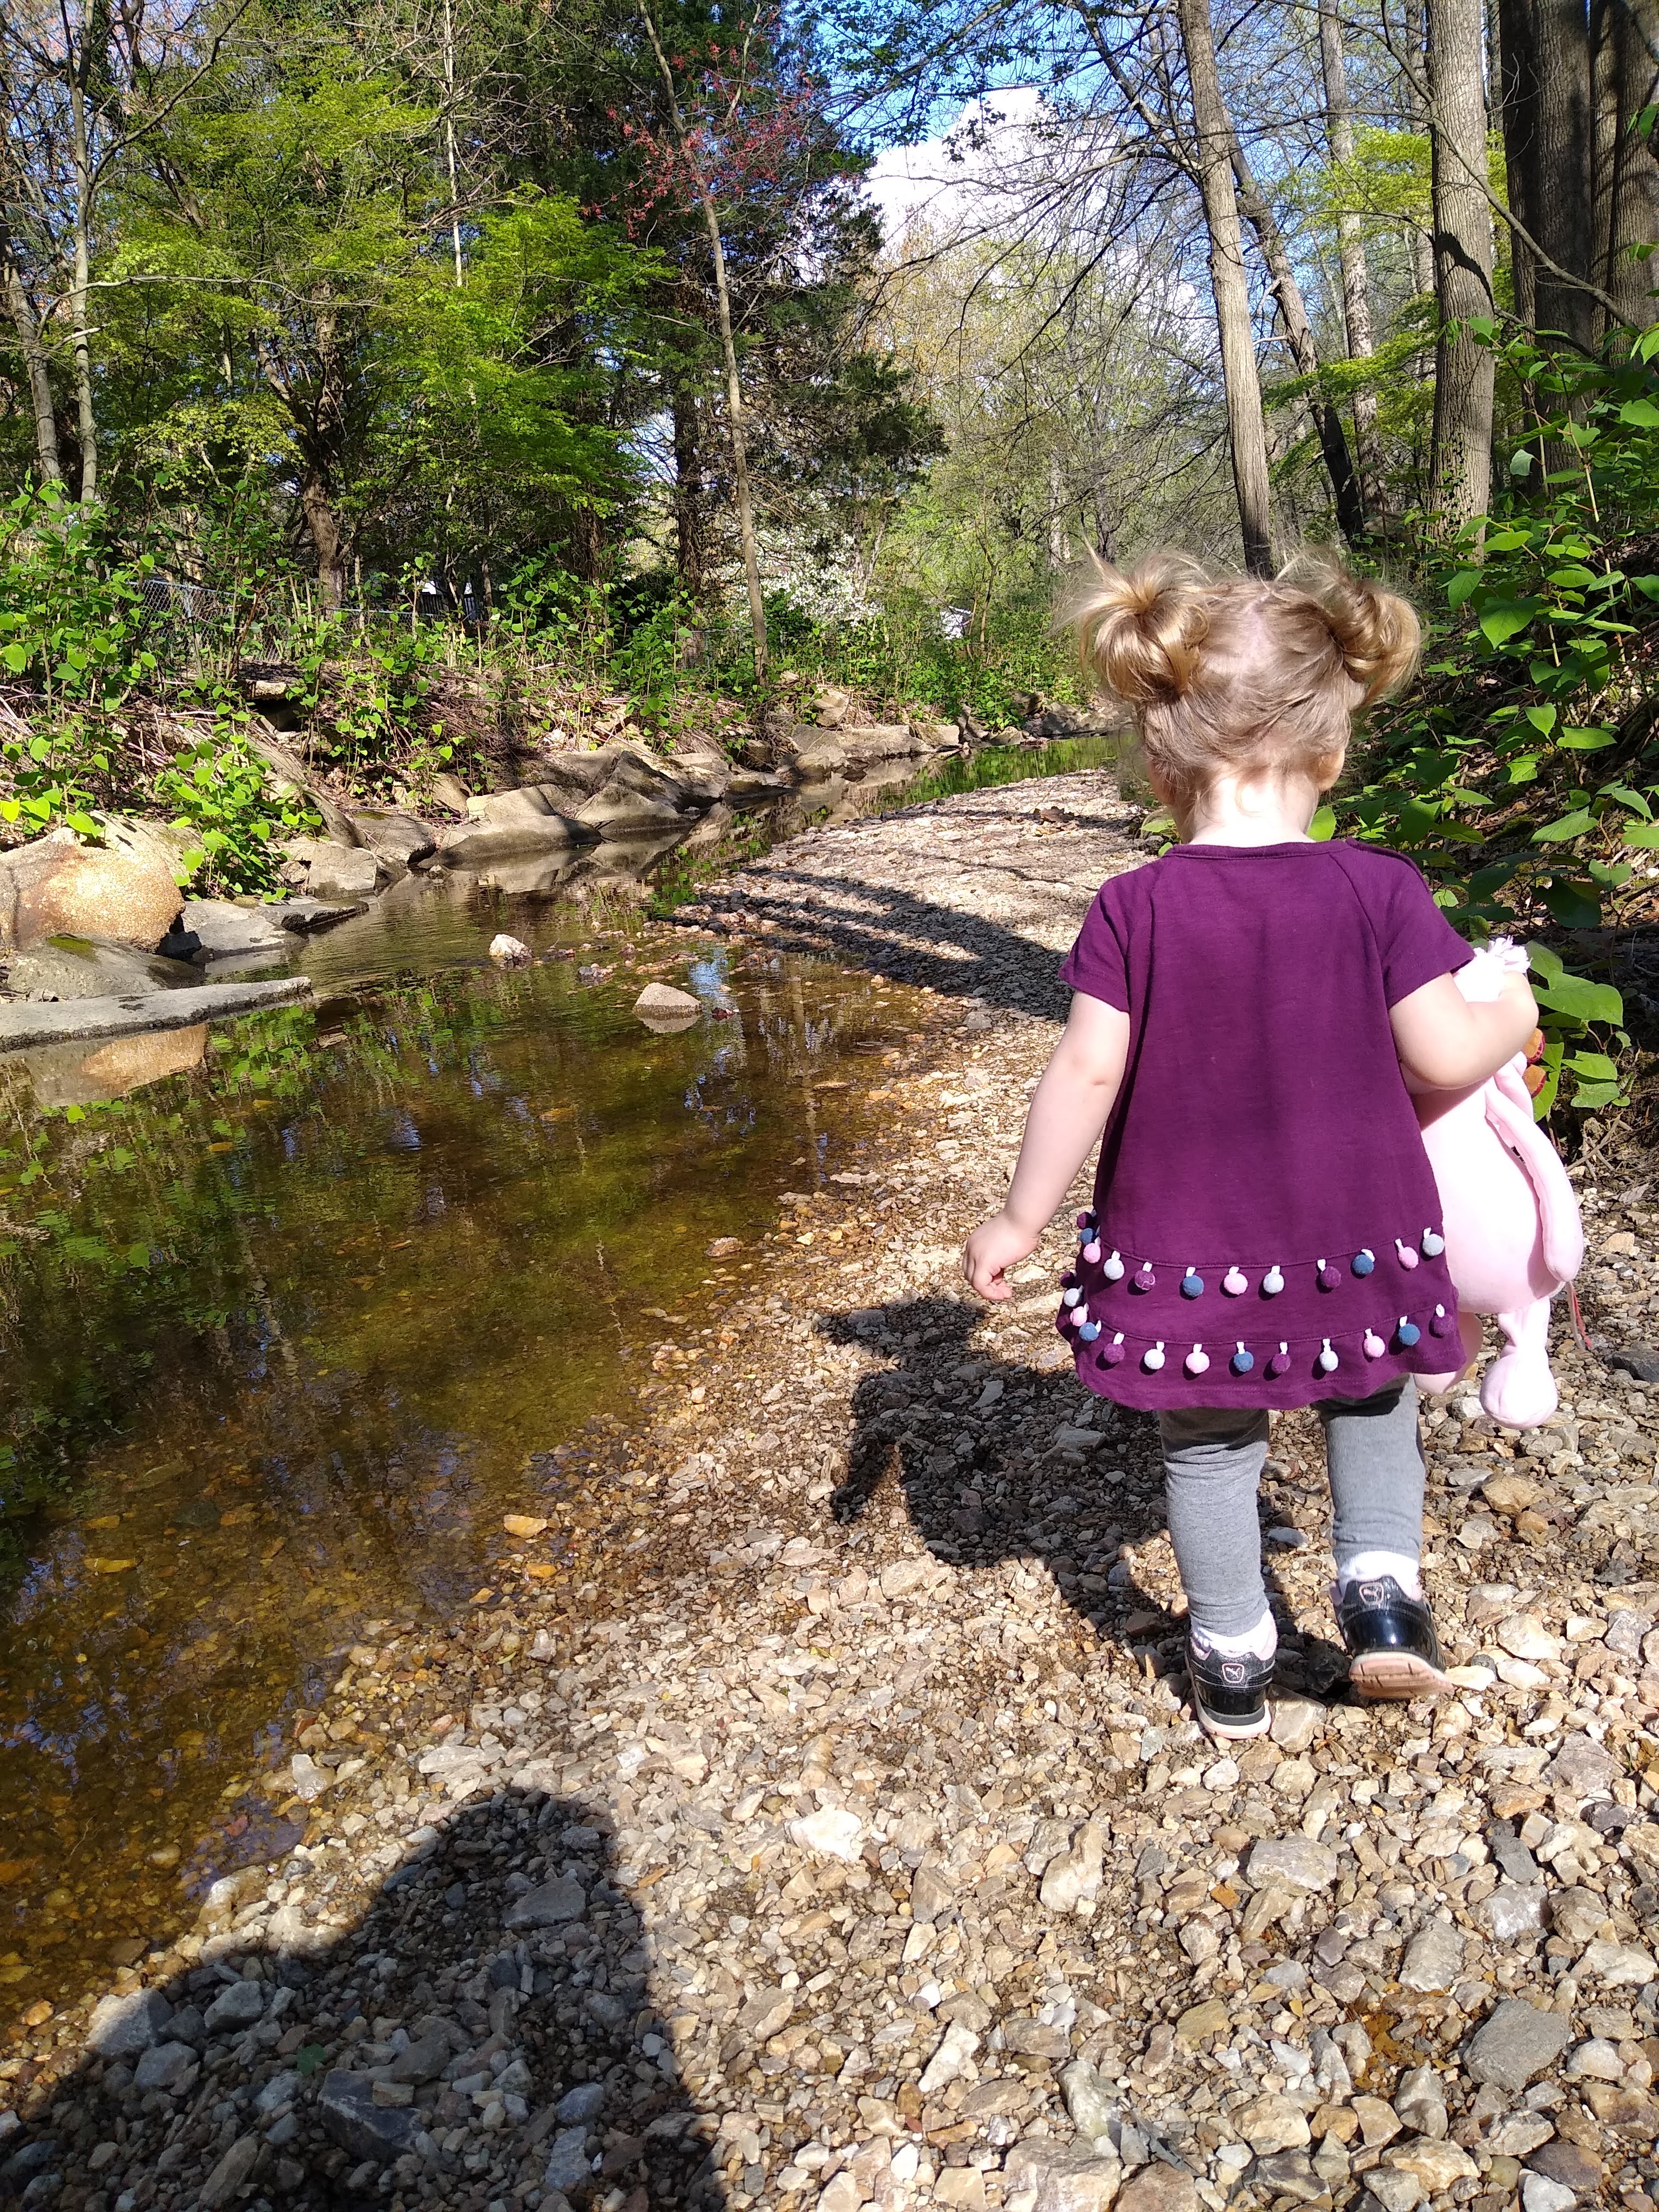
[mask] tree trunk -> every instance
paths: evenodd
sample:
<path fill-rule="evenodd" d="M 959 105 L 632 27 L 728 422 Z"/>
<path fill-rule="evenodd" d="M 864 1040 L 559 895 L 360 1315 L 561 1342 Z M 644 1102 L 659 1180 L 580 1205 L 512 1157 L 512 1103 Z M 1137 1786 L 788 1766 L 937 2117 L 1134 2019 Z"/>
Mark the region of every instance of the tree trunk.
<path fill-rule="evenodd" d="M 1436 386 L 1431 466 L 1431 503 L 1449 534 L 1486 513 L 1489 503 L 1494 386 L 1494 351 L 1470 329 L 1471 323 L 1493 317 L 1492 220 L 1486 194 L 1487 120 L 1483 79 L 1482 0 L 1429 0 L 1429 31 L 1431 112 L 1431 191 L 1439 331 L 1436 350 Z"/>
<path fill-rule="evenodd" d="M 69 60 L 74 191 L 73 229 L 73 280 L 70 300 L 74 372 L 81 453 L 80 501 L 91 504 L 98 494 L 99 453 L 93 380 L 89 319 L 92 172 L 85 88 L 72 53 Z"/>
<path fill-rule="evenodd" d="M 312 467 L 307 471 L 301 488 L 301 505 L 313 538 L 319 594 L 325 610 L 331 614 L 338 611 L 345 601 L 346 560 L 344 537 L 327 484 L 318 470 Z"/>
<path fill-rule="evenodd" d="M 723 240 L 718 212 L 705 173 L 685 124 L 671 65 L 647 0 L 635 0 L 664 84 L 678 149 L 694 179 L 710 248 L 716 295 L 717 315 L 725 370 L 727 420 L 732 445 L 734 487 L 751 626 L 754 669 L 757 683 L 765 684 L 769 644 L 750 484 L 744 405 L 735 342 Z"/>
<path fill-rule="evenodd" d="M 1233 473 L 1245 565 L 1254 575 L 1273 574 L 1267 453 L 1250 307 L 1231 162 L 1232 137 L 1216 64 L 1209 0 L 1177 0 L 1196 133 L 1196 167 L 1208 234 L 1210 269 L 1218 331 Z"/>
<path fill-rule="evenodd" d="M 702 602 L 707 586 L 707 528 L 699 403 L 690 377 L 676 377 L 671 380 L 670 395 L 675 463 L 674 509 L 678 576 L 682 591 L 695 603 Z"/>
<path fill-rule="evenodd" d="M 1659 258 L 1638 258 L 1635 249 L 1659 243 L 1659 170 L 1654 133 L 1644 135 L 1632 128 L 1635 118 L 1659 100 L 1659 0 L 1590 0 L 1590 34 L 1595 138 L 1592 202 L 1596 279 L 1611 298 L 1621 323 L 1640 328 L 1656 319 L 1655 284 L 1659 282 Z"/>
<path fill-rule="evenodd" d="M 1255 232 L 1275 296 L 1279 319 L 1299 377 L 1310 380 L 1309 401 L 1330 484 L 1339 526 L 1350 546 L 1359 546 L 1366 535 L 1366 514 L 1339 408 L 1324 397 L 1318 387 L 1319 356 L 1286 245 L 1270 206 L 1255 179 L 1235 132 L 1231 133 L 1231 159 L 1237 185 L 1239 209 Z"/>
<path fill-rule="evenodd" d="M 1492 88 L 1504 149 L 1507 200 L 1510 210 L 1531 239 L 1539 239 L 1541 231 L 1540 184 L 1537 151 L 1537 116 L 1540 97 L 1534 0 L 1495 0 L 1500 23 L 1500 62 Z M 1516 315 L 1528 329 L 1538 328 L 1537 262 L 1528 240 L 1511 234 L 1510 250 Z"/>
<path fill-rule="evenodd" d="M 46 356 L 40 342 L 38 325 L 9 231 L 0 228 L 0 282 L 3 282 L 6 309 L 14 327 L 28 378 L 39 463 L 43 480 L 61 485 L 63 476 L 56 419 Z"/>
<path fill-rule="evenodd" d="M 1502 41 L 1501 118 L 1512 210 L 1541 251 L 1536 257 L 1518 240 L 1516 262 L 1530 264 L 1520 290 L 1532 295 L 1532 321 L 1540 332 L 1558 334 L 1586 352 L 1596 343 L 1598 312 L 1594 296 L 1571 278 L 1597 282 L 1592 186 L 1595 137 L 1589 31 L 1584 0 L 1501 0 Z"/>
<path fill-rule="evenodd" d="M 1404 88 L 1407 119 L 1411 131 L 1420 138 L 1429 137 L 1428 109 L 1424 93 L 1426 68 L 1425 0 L 1406 0 L 1405 18 L 1407 52 Z M 1414 276 L 1419 296 L 1430 294 L 1435 287 L 1435 264 L 1431 236 L 1413 223 L 1408 234 Z"/>
<path fill-rule="evenodd" d="M 1335 0 L 1320 0 L 1319 21 L 1322 67 L 1329 154 L 1334 163 L 1351 171 L 1354 157 L 1353 131 L 1341 24 Z M 1338 218 L 1338 245 L 1348 357 L 1368 361 L 1374 350 L 1367 263 L 1358 216 L 1346 212 Z M 1369 516 L 1381 513 L 1384 495 L 1375 392 L 1358 390 L 1352 401 L 1364 508 Z"/>

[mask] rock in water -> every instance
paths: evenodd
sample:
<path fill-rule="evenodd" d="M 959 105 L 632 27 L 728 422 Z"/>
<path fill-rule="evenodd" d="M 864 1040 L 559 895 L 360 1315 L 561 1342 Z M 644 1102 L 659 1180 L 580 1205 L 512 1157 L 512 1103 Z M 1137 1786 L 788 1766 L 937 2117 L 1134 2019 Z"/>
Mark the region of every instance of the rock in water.
<path fill-rule="evenodd" d="M 635 1003 L 634 1012 L 647 1027 L 659 1033 L 678 1032 L 691 1025 L 702 1013 L 702 1003 L 694 995 L 659 982 L 647 983 Z"/>
<path fill-rule="evenodd" d="M 372 897 L 380 885 L 380 868 L 375 854 L 366 848 L 319 842 L 308 869 L 307 889 L 311 898 L 325 902 L 345 902 Z"/>
<path fill-rule="evenodd" d="M 507 966 L 522 966 L 529 963 L 532 957 L 529 947 L 515 937 L 504 933 L 495 935 L 489 947 L 489 955 L 491 959 Z"/>
<path fill-rule="evenodd" d="M 0 856 L 0 950 L 24 949 L 58 934 L 104 937 L 150 949 L 169 933 L 180 912 L 183 898 L 170 872 L 157 858 L 82 847 L 64 837 L 52 835 Z"/>

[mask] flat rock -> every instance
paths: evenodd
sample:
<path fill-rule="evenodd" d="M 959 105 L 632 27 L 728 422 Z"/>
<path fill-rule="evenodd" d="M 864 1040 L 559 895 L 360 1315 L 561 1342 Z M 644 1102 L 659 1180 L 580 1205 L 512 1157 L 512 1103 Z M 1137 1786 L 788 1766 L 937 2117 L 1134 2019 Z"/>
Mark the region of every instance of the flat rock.
<path fill-rule="evenodd" d="M 1540 2010 L 1520 1998 L 1501 2001 L 1465 2045 L 1464 2068 L 1470 2079 L 1516 2095 L 1555 2062 L 1571 2039 L 1571 2021 L 1563 2014 Z"/>
<path fill-rule="evenodd" d="M 1583 1800 L 1610 1796 L 1613 1784 L 1625 1774 L 1624 1765 L 1589 1735 L 1576 1732 L 1566 1738 L 1558 1753 L 1545 1769 L 1542 1779 L 1552 1789 Z"/>
<path fill-rule="evenodd" d="M 1655 1979 L 1656 1970 L 1653 1955 L 1641 1947 L 1609 1941 L 1594 1941 L 1589 1943 L 1574 1969 L 1577 1974 L 1601 1982 L 1605 1987 L 1643 1986 Z"/>
<path fill-rule="evenodd" d="M 1525 1935 L 1538 1932 L 1543 1929 L 1547 1902 L 1546 1891 L 1542 1886 L 1502 1882 L 1475 1908 L 1475 1915 L 1493 1942 L 1501 1946 L 1510 1942 Z"/>
<path fill-rule="evenodd" d="M 143 2094 L 155 2089 L 173 2093 L 193 2075 L 198 2063 L 197 2052 L 189 2045 L 177 2041 L 165 2041 L 153 2045 L 139 2055 L 134 2075 L 134 2086 Z"/>
<path fill-rule="evenodd" d="M 1522 2202 L 1525 2212 L 1565 2212 L 1576 2203 L 1577 2192 L 1570 2186 L 1535 2171 L 1529 2171 L 1522 2177 Z"/>
<path fill-rule="evenodd" d="M 1119 2212 L 1198 2212 L 1199 2202 L 1196 2182 L 1192 2175 L 1156 2160 L 1133 2175 L 1123 2187 L 1115 2202 Z"/>
<path fill-rule="evenodd" d="M 374 896 L 382 880 L 382 864 L 374 853 L 365 847 L 319 842 L 307 872 L 307 890 L 313 898 L 328 902 L 363 900 Z"/>
<path fill-rule="evenodd" d="M 200 970 L 186 960 L 171 959 L 103 937 L 59 934 L 10 956 L 6 975 L 7 988 L 15 996 L 46 994 L 60 1000 L 155 994 L 198 988 L 203 981 Z"/>
<path fill-rule="evenodd" d="M 1438 1992 L 1451 1989 L 1462 1971 L 1464 1955 L 1464 1942 L 1455 1927 L 1435 1920 L 1424 1929 L 1409 1944 L 1399 1976 L 1403 1986 L 1420 1993 Z"/>
<path fill-rule="evenodd" d="M 1391 2170 L 1409 2172 L 1419 2181 L 1425 2195 L 1436 2196 L 1452 2187 L 1456 2181 L 1473 2178 L 1479 2170 L 1468 2152 L 1450 2141 L 1421 2139 L 1390 2146 L 1383 2154 L 1383 2164 Z"/>
<path fill-rule="evenodd" d="M 318 2100 L 318 2110 L 327 2133 L 354 2158 L 386 2165 L 408 2150 L 420 2123 L 412 2107 L 386 2107 L 374 2102 L 373 2084 L 367 2075 L 336 2069 L 325 2076 Z"/>
<path fill-rule="evenodd" d="M 1591 2151 L 1578 2144 L 1556 2138 L 1528 2155 L 1528 2163 L 1532 2169 L 1572 2190 L 1576 2195 L 1593 2194 L 1601 2188 L 1606 2170 L 1602 2161 Z"/>
<path fill-rule="evenodd" d="M 1334 1886 L 1340 1872 L 1336 1852 L 1329 1847 L 1300 1836 L 1260 1839 L 1251 1849 L 1247 1867 L 1250 1881 L 1258 1889 L 1273 1887 L 1306 1893 L 1316 1893 Z"/>
<path fill-rule="evenodd" d="M 145 1989 L 103 1997 L 94 2009 L 85 2038 L 90 2048 L 106 2059 L 131 2057 L 151 2048 L 158 2040 L 174 2008 L 160 1990 Z"/>
<path fill-rule="evenodd" d="M 514 1899 L 504 1917 L 503 1927 L 509 1931 L 560 1926 L 582 1919 L 587 1909 L 587 1896 L 580 1881 L 566 1875 L 538 1886 Z"/>
<path fill-rule="evenodd" d="M 269 1006 L 291 1003 L 311 995 L 309 978 L 295 976 L 236 983 L 207 984 L 149 994 L 86 998 L 57 1004 L 15 1001 L 0 1003 L 0 1055 L 70 1040 L 91 1040 L 189 1027 Z"/>
<path fill-rule="evenodd" d="M 258 1981 L 242 1979 L 227 1985 L 205 2011 L 205 2026 L 210 2035 L 246 2027 L 262 2018 L 265 2002 L 264 1984 Z"/>
<path fill-rule="evenodd" d="M 305 896 L 272 902 L 266 910 L 280 929 L 296 934 L 317 934 L 368 910 L 367 898 L 347 901 L 323 899 Z"/>
<path fill-rule="evenodd" d="M 1299 2104 L 1284 2094 L 1267 2094 L 1247 2101 L 1232 2112 L 1230 2119 L 1242 2138 L 1259 2156 L 1307 2146 L 1311 2139 L 1308 2115 Z"/>
<path fill-rule="evenodd" d="M 366 810 L 352 815 L 351 821 L 362 845 L 377 855 L 392 859 L 407 867 L 430 856 L 436 848 L 436 834 L 431 827 L 410 813 L 397 810 Z"/>
<path fill-rule="evenodd" d="M 203 951 L 211 958 L 285 951 L 289 940 L 270 906 L 248 908 L 225 899 L 192 899 L 185 902 L 180 929 L 198 939 Z"/>
<path fill-rule="evenodd" d="M 859 1816 L 842 1808 L 826 1808 L 811 1814 L 788 1820 L 787 1831 L 793 1842 L 816 1853 L 848 1863 L 855 1863 L 861 1858 L 865 1828 Z"/>
<path fill-rule="evenodd" d="M 1512 1656 L 1528 1662 L 1553 1660 L 1559 1656 L 1560 1643 L 1534 1614 L 1516 1612 L 1499 1621 L 1493 1633 L 1500 1648 Z"/>

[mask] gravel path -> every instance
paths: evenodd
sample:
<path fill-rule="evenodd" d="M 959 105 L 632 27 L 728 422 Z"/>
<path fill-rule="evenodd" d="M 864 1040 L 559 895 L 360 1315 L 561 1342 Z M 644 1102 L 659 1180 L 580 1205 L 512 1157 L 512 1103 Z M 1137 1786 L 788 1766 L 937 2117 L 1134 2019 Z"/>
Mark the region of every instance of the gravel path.
<path fill-rule="evenodd" d="M 933 2203 L 1020 2212 L 1218 2212 L 1222 2204 L 1560 2212 L 1599 2196 L 1650 2203 L 1659 2052 L 1659 1412 L 1644 1387 L 1562 1349 L 1563 1413 L 1535 1437 L 1500 1437 L 1467 1398 L 1430 1415 L 1430 1583 L 1462 1687 L 1444 1705 L 1368 1710 L 1346 1701 L 1327 1595 L 1326 1498 L 1312 1422 L 1279 1419 L 1262 1500 L 1281 1622 L 1284 1685 L 1272 1737 L 1224 1757 L 1188 1722 L 1180 1696 L 1182 1631 L 1148 1427 L 1080 1392 L 1049 1326 L 1061 1231 L 994 1315 L 965 1304 L 954 1272 L 961 1231 L 996 1194 L 1061 1004 L 1052 970 L 1101 874 L 1133 860 L 1134 817 L 1092 775 L 975 796 L 799 842 L 709 896 L 695 925 L 833 951 L 941 994 L 874 1073 L 887 1127 L 866 1168 L 787 1197 L 741 1325 L 662 1343 L 638 1423 L 580 1440 L 593 1480 L 577 1577 L 555 1583 L 541 1562 L 533 1466 L 490 1588 L 441 1639 L 396 1622 L 359 1650 L 270 1788 L 312 1802 L 307 1842 L 219 1886 L 194 1932 L 122 1975 L 100 2005 L 29 2021 L 6 2061 L 5 2186 L 76 2212 L 158 2206 L 775 2206 L 834 2212 Z M 1593 1309 L 1626 1341 L 1649 1305 L 1656 1222 L 1644 1186 L 1584 1185 Z"/>

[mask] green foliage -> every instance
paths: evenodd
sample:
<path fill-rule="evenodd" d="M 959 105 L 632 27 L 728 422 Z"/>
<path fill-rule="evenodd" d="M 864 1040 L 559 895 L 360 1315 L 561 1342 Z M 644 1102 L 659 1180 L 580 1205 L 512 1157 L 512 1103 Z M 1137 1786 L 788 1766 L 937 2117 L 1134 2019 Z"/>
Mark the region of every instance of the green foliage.
<path fill-rule="evenodd" d="M 144 644 L 149 622 L 140 586 L 155 566 L 148 554 L 127 555 L 114 540 L 105 513 L 70 502 L 51 485 L 19 492 L 0 513 L 0 665 L 9 677 L 33 684 L 51 707 L 64 702 L 83 702 L 94 708 L 114 704 L 155 673 L 157 663 Z"/>
<path fill-rule="evenodd" d="M 1424 683 L 1399 707 L 1382 710 L 1362 757 L 1364 787 L 1337 803 L 1345 831 L 1409 851 L 1430 873 L 1450 919 L 1478 939 L 1499 932 L 1525 938 L 1541 925 L 1585 933 L 1620 921 L 1652 886 L 1639 854 L 1659 848 L 1659 752 L 1651 696 L 1659 586 L 1647 537 L 1659 483 L 1659 328 L 1605 362 L 1562 361 L 1518 338 L 1499 345 L 1501 370 L 1513 391 L 1518 433 L 1492 516 L 1471 527 L 1428 580 L 1444 611 L 1430 615 Z M 1584 1111 L 1623 1103 L 1618 1054 L 1628 1047 L 1621 996 L 1610 984 L 1572 973 L 1559 953 L 1534 942 L 1531 953 L 1547 1043 L 1540 1113 L 1548 1112 L 1565 1076 L 1569 1103 Z"/>
<path fill-rule="evenodd" d="M 193 873 L 199 870 L 204 887 L 234 895 L 270 890 L 279 885 L 277 841 L 319 827 L 311 808 L 297 795 L 277 796 L 272 790 L 268 768 L 246 742 L 247 710 L 233 695 L 222 691 L 216 700 L 213 735 L 180 751 L 155 778 L 150 790 L 155 802 L 198 841 L 185 863 Z"/>

